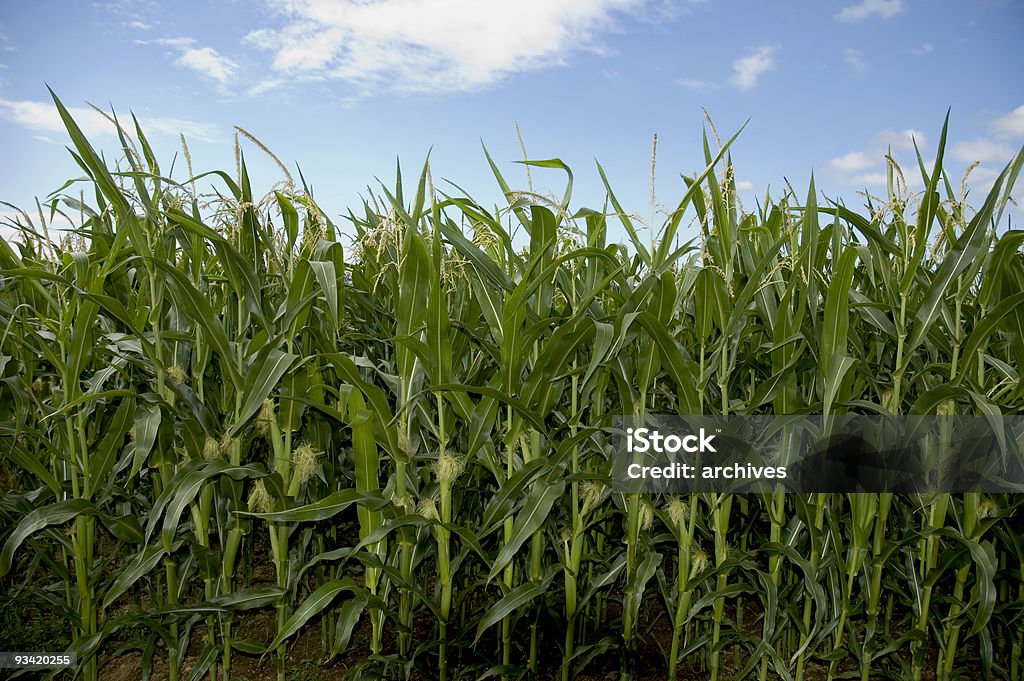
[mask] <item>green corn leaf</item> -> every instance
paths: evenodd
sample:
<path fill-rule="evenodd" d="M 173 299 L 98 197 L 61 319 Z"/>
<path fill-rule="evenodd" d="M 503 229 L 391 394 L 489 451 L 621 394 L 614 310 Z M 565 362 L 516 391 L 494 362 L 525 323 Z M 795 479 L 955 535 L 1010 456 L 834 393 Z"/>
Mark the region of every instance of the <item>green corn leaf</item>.
<path fill-rule="evenodd" d="M 273 650 L 299 630 L 307 621 L 327 608 L 337 596 L 346 591 L 358 594 L 364 592 L 354 581 L 348 578 L 331 580 L 320 587 L 307 597 L 278 631 L 271 643 L 267 645 L 267 650 Z"/>
<path fill-rule="evenodd" d="M 8 536 L 0 553 L 0 577 L 7 575 L 12 566 L 13 555 L 27 538 L 45 528 L 55 525 L 61 525 L 83 514 L 97 515 L 98 510 L 92 502 L 82 499 L 69 499 L 36 509 L 28 513 L 21 519 Z"/>
<path fill-rule="evenodd" d="M 361 505 L 373 511 L 381 510 L 391 502 L 376 493 L 366 493 L 351 489 L 334 492 L 315 502 L 288 510 L 265 513 L 242 513 L 248 515 L 275 522 L 314 522 L 328 519 L 356 504 Z"/>
<path fill-rule="evenodd" d="M 487 581 L 492 581 L 516 555 L 521 547 L 546 521 L 556 500 L 565 492 L 565 481 L 558 480 L 554 482 L 538 481 L 527 496 L 524 506 L 515 519 L 511 536 L 498 553 L 491 567 Z"/>
<path fill-rule="evenodd" d="M 829 414 L 846 373 L 853 365 L 853 361 L 847 354 L 849 319 L 849 293 L 853 285 L 853 276 L 857 253 L 853 247 L 847 247 L 840 258 L 826 293 L 824 318 L 821 333 L 819 364 L 819 376 L 820 394 L 823 404 L 823 413 Z"/>
<path fill-rule="evenodd" d="M 513 589 L 499 601 L 489 608 L 477 626 L 474 643 L 478 641 L 483 633 L 489 628 L 507 617 L 517 610 L 527 606 L 545 593 L 547 589 L 547 584 L 535 582 L 528 582 Z"/>
<path fill-rule="evenodd" d="M 212 477 L 224 475 L 236 480 L 248 477 L 258 478 L 266 474 L 262 466 L 235 466 L 224 460 L 203 461 L 198 460 L 189 463 L 178 471 L 164 490 L 156 500 L 146 526 L 145 541 L 148 542 L 154 531 L 159 520 L 163 517 L 163 525 L 162 529 L 165 545 L 169 545 L 175 533 L 180 517 L 184 510 L 193 500 L 204 483 Z"/>
<path fill-rule="evenodd" d="M 281 379 L 292 367 L 299 358 L 297 355 L 281 351 L 267 346 L 257 357 L 250 368 L 243 387 L 244 401 L 234 426 L 229 432 L 229 436 L 235 437 L 260 408 L 263 402 L 278 385 Z"/>

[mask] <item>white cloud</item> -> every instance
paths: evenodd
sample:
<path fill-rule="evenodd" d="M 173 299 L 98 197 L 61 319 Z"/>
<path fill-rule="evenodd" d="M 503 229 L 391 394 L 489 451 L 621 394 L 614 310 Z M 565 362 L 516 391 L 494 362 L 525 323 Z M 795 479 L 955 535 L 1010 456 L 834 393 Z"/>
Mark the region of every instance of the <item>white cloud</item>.
<path fill-rule="evenodd" d="M 216 126 L 211 124 L 183 119 L 162 117 L 154 118 L 147 118 L 139 116 L 140 124 L 147 136 L 151 131 L 175 137 L 182 133 L 185 137 L 207 142 L 219 142 L 222 138 L 218 133 Z"/>
<path fill-rule="evenodd" d="M 910 49 L 909 52 L 916 56 L 925 56 L 935 51 L 935 47 L 931 42 L 926 42 L 918 46 Z"/>
<path fill-rule="evenodd" d="M 135 30 L 146 31 L 150 30 L 154 27 L 152 24 L 137 20 L 133 20 L 126 23 L 127 27 Z"/>
<path fill-rule="evenodd" d="M 973 169 L 968 178 L 967 184 L 969 189 L 976 198 L 980 196 L 983 197 L 991 190 L 1000 171 L 993 168 L 988 168 L 980 166 Z"/>
<path fill-rule="evenodd" d="M 743 90 L 748 90 L 754 87 L 761 75 L 775 68 L 774 55 L 778 48 L 771 46 L 763 46 L 751 54 L 736 60 L 733 64 L 734 75 L 731 80 L 736 86 Z"/>
<path fill-rule="evenodd" d="M 65 128 L 56 106 L 52 103 L 24 100 L 19 101 L 0 99 L 0 117 L 34 131 L 41 132 L 64 132 Z M 114 128 L 101 114 L 91 108 L 77 107 L 67 107 L 70 113 L 84 133 L 88 136 L 114 133 Z"/>
<path fill-rule="evenodd" d="M 859 189 L 886 186 L 887 155 L 890 154 L 902 169 L 906 183 L 911 191 L 923 190 L 923 182 L 914 150 L 914 141 L 922 154 L 928 148 L 925 133 L 915 129 L 909 128 L 901 130 L 885 129 L 870 136 L 862 149 L 851 151 L 841 156 L 827 161 L 826 165 L 837 181 L 847 186 Z M 949 144 L 944 165 L 946 170 L 960 172 L 966 165 L 978 161 L 985 165 L 973 169 L 969 183 L 975 196 L 991 187 L 993 178 L 998 174 L 991 167 L 1000 167 L 1008 162 L 1015 152 L 1011 145 L 996 138 L 978 138 Z M 923 158 L 923 165 L 930 172 L 935 163 L 935 158 L 930 155 Z"/>
<path fill-rule="evenodd" d="M 871 138 L 872 145 L 879 148 L 884 153 L 885 149 L 904 150 L 914 150 L 915 140 L 919 149 L 927 146 L 927 139 L 925 133 L 919 130 L 909 128 L 902 130 L 895 130 L 887 129 L 874 134 Z"/>
<path fill-rule="evenodd" d="M 983 138 L 972 140 L 955 143 L 951 149 L 952 156 L 958 160 L 967 163 L 978 161 L 983 163 L 990 162 L 1001 164 L 1006 164 L 1012 157 L 1015 151 L 1008 145 Z"/>
<path fill-rule="evenodd" d="M 895 157 L 901 152 L 907 153 L 912 150 L 915 139 L 920 147 L 925 146 L 925 134 L 915 129 L 896 130 L 886 129 L 871 135 L 864 149 L 851 151 L 839 157 L 829 160 L 826 165 L 838 180 L 847 185 L 860 189 L 883 186 L 887 183 L 886 169 L 887 165 L 886 155 L 890 153 Z M 905 169 L 908 184 L 913 188 L 918 184 L 915 179 L 917 173 L 906 170 L 916 168 L 916 160 L 912 161 L 905 156 L 897 161 Z"/>
<path fill-rule="evenodd" d="M 869 66 L 862 52 L 857 49 L 849 48 L 844 50 L 843 55 L 844 62 L 859 73 L 863 73 L 867 71 Z"/>
<path fill-rule="evenodd" d="M 65 213 L 66 207 L 62 204 L 52 220 L 50 220 L 48 201 L 42 204 L 43 210 L 46 217 L 46 229 L 44 230 L 33 201 L 28 201 L 29 205 L 33 206 L 30 213 L 24 213 L 15 208 L 18 204 L 12 203 L 4 206 L 0 213 L 0 235 L 10 243 L 24 243 L 25 235 L 21 228 L 27 229 L 30 233 L 35 232 L 42 240 L 48 235 L 52 242 L 59 243 L 69 230 L 81 227 L 81 220 L 77 220 L 78 212 Z"/>
<path fill-rule="evenodd" d="M 469 91 L 491 86 L 513 74 L 564 64 L 571 55 L 582 51 L 600 52 L 599 34 L 614 28 L 616 12 L 639 16 L 657 4 L 650 0 L 521 0 L 515 3 L 448 0 L 442 3 L 419 0 L 269 0 L 283 20 L 280 25 L 250 32 L 244 42 L 272 53 L 272 70 L 285 81 L 296 79 L 345 81 L 364 94 L 382 90 L 411 92 Z"/>
<path fill-rule="evenodd" d="M 739 191 L 754 191 L 754 183 L 750 181 L 742 180 L 735 183 L 736 189 Z"/>
<path fill-rule="evenodd" d="M 688 90 L 696 92 L 706 92 L 720 89 L 721 86 L 716 83 L 709 81 L 685 78 L 677 80 L 676 84 Z"/>
<path fill-rule="evenodd" d="M 17 48 L 13 44 L 6 32 L 4 24 L 0 21 L 0 51 L 7 52 L 16 52 Z"/>
<path fill-rule="evenodd" d="M 1024 136 L 1024 104 L 1004 115 L 999 117 L 992 122 L 991 127 L 998 135 L 1006 137 L 1017 137 Z"/>
<path fill-rule="evenodd" d="M 923 132 L 913 129 L 896 130 L 884 129 L 870 136 L 863 149 L 850 151 L 842 156 L 827 161 L 826 165 L 839 182 L 858 189 L 885 186 L 887 182 L 887 164 L 886 155 L 891 154 L 904 170 L 907 183 L 911 189 L 916 189 L 920 184 L 916 158 L 913 153 L 915 139 L 920 149 L 926 146 L 926 139 Z M 926 166 L 930 168 L 934 162 L 926 160 Z"/>
<path fill-rule="evenodd" d="M 902 0 L 862 0 L 859 3 L 845 7 L 834 17 L 839 21 L 859 21 L 877 15 L 884 19 L 888 19 L 905 10 Z"/>
<path fill-rule="evenodd" d="M 987 182 L 990 187 L 1001 171 L 991 168 L 979 167 L 972 170 L 969 179 L 977 183 L 983 182 Z"/>
<path fill-rule="evenodd" d="M 651 24 L 662 24 L 676 20 L 684 16 L 691 15 L 698 11 L 706 11 L 710 5 L 710 0 L 643 0 L 640 7 L 635 13 L 636 19 Z"/>
<path fill-rule="evenodd" d="M 284 84 L 285 80 L 278 78 L 266 78 L 256 82 L 247 89 L 246 92 L 249 96 L 257 97 L 266 93 L 274 90 Z"/>
<path fill-rule="evenodd" d="M 178 51 L 179 55 L 175 60 L 175 64 L 192 70 L 203 76 L 215 81 L 222 87 L 226 86 L 238 70 L 237 62 L 221 54 L 211 47 L 196 47 L 194 39 L 182 37 L 147 41 L 136 41 L 140 44 L 157 44 L 170 47 Z"/>
<path fill-rule="evenodd" d="M 225 85 L 237 69 L 237 64 L 231 60 L 221 55 L 217 51 L 207 47 L 190 49 L 183 53 L 176 63 L 196 71 L 215 80 L 221 85 Z"/>
<path fill-rule="evenodd" d="M 64 133 L 66 129 L 55 105 L 49 102 L 0 99 L 0 119 L 7 120 L 37 133 Z M 216 128 L 210 124 L 175 118 L 138 116 L 143 131 L 148 133 L 153 132 L 175 137 L 180 133 L 192 138 L 210 142 L 219 140 Z M 94 109 L 86 107 L 67 107 L 70 114 L 86 136 L 93 137 L 116 134 L 112 123 Z M 43 134 L 33 136 L 42 141 L 51 141 Z M 122 126 L 126 127 L 123 119 Z"/>
<path fill-rule="evenodd" d="M 887 173 L 871 172 L 861 174 L 854 177 L 849 180 L 849 184 L 862 187 L 883 186 L 887 184 Z"/>
<path fill-rule="evenodd" d="M 876 165 L 877 159 L 862 151 L 852 151 L 842 156 L 829 160 L 827 165 L 834 170 L 842 172 L 853 172 L 865 170 Z"/>

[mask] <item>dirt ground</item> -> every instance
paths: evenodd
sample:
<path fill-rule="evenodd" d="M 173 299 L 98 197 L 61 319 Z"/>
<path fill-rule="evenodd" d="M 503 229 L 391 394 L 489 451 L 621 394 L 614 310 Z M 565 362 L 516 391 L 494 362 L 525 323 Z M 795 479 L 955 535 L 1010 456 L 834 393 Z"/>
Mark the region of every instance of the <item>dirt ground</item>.
<path fill-rule="evenodd" d="M 344 681 L 368 678 L 362 668 L 369 654 L 370 629 L 365 617 L 354 633 L 349 652 L 328 662 L 322 660 L 320 626 L 309 626 L 289 644 L 286 677 L 289 681 Z M 639 624 L 644 636 L 638 647 L 634 677 L 638 681 L 664 681 L 667 677 L 666 659 L 671 643 L 671 629 L 662 613 L 651 612 Z M 274 663 L 269 656 L 262 659 L 237 652 L 232 656 L 232 679 L 239 681 L 272 681 L 277 679 Z M 100 678 L 104 681 L 139 681 L 142 664 L 141 653 L 133 651 L 110 660 L 101 668 Z M 267 643 L 272 639 L 276 625 L 273 611 L 260 611 L 240 619 L 237 631 L 238 638 Z M 616 681 L 620 674 L 618 656 L 613 652 L 595 658 L 574 678 L 578 681 Z M 539 681 L 554 681 L 560 678 L 560 641 L 546 646 L 542 637 Z M 738 651 L 726 650 L 723 657 L 722 681 L 738 680 L 744 660 L 738 656 Z M 202 647 L 203 627 L 196 627 L 181 679 L 187 679 Z M 478 662 L 471 667 L 460 667 L 456 658 L 450 665 L 450 677 L 454 679 L 478 679 L 486 670 Z M 707 680 L 707 672 L 691 661 L 680 673 L 680 681 Z M 152 681 L 168 681 L 166 664 L 162 660 L 154 662 Z M 808 681 L 825 678 L 827 669 L 819 665 L 809 665 L 806 677 Z M 412 671 L 411 681 L 426 681 L 436 678 L 433 668 Z M 428 653 L 428 665 L 432 667 L 434 660 Z M 748 622 L 756 619 L 752 612 Z M 529 636 L 524 627 L 523 636 Z M 519 643 L 526 646 L 527 639 Z"/>

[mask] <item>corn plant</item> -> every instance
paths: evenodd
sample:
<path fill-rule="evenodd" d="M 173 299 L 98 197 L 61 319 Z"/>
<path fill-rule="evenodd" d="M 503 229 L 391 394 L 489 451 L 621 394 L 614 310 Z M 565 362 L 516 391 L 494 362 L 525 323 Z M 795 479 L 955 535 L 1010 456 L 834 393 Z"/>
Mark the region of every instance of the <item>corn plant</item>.
<path fill-rule="evenodd" d="M 485 151 L 504 203 L 487 207 L 462 191 L 439 192 L 428 161 L 411 185 L 398 167 L 392 184 L 368 187 L 365 200 L 338 226 L 282 164 L 282 181 L 263 194 L 253 191 L 241 146 L 258 140 L 239 129 L 234 170 L 194 173 L 183 145 L 187 175 L 161 168 L 139 124 L 112 117 L 121 156 L 108 164 L 54 96 L 83 176 L 11 223 L 18 237 L 0 241 L 0 502 L 0 598 L 37 598 L 68 622 L 79 664 L 68 676 L 99 680 L 112 658 L 138 647 L 145 675 L 164 669 L 170 679 L 237 679 L 239 657 L 290 679 L 297 636 L 318 628 L 324 661 L 340 658 L 360 678 L 575 678 L 588 670 L 679 678 L 954 678 L 979 671 L 988 678 L 1020 679 L 1024 581 L 1019 494 L 704 492 L 665 496 L 614 492 L 610 474 L 616 428 L 654 415 L 819 415 L 824 428 L 848 414 L 1013 416 L 1024 407 L 1024 231 L 1006 227 L 1023 149 L 982 197 L 951 181 L 943 166 L 946 126 L 930 168 L 917 156 L 922 192 L 911 193 L 903 169 L 890 161 L 885 191 L 857 210 L 820 196 L 812 179 L 802 200 L 791 187 L 747 212 L 738 198 L 729 141 L 706 135 L 696 174 L 682 177 L 673 209 L 641 218 L 627 213 L 598 165 L 606 196 L 600 210 L 574 205 L 572 171 L 558 159 L 525 160 L 528 190 L 516 190 Z M 266 639 L 241 638 L 239 621 L 257 613 L 274 623 Z M 533 189 L 538 172 L 565 184 L 558 196 Z M 941 451 L 947 431 L 924 454 Z"/>

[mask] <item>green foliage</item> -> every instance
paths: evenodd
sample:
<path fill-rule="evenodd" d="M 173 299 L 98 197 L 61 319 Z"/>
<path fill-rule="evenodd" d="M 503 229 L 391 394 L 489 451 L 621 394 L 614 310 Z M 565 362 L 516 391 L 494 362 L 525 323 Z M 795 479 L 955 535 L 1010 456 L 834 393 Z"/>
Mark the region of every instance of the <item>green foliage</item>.
<path fill-rule="evenodd" d="M 320 626 L 323 657 L 357 656 L 360 674 L 406 679 L 415 671 L 445 677 L 572 677 L 590 665 L 633 675 L 662 630 L 665 673 L 793 679 L 841 676 L 953 677 L 975 672 L 1020 679 L 1024 551 L 1018 495 L 695 495 L 667 499 L 609 492 L 609 427 L 615 414 L 692 413 L 1019 413 L 1024 405 L 1024 235 L 999 223 L 1024 159 L 1020 152 L 975 211 L 954 194 L 941 165 L 945 131 L 934 169 L 921 168 L 924 196 L 909 195 L 896 180 L 860 214 L 836 202 L 820 206 L 812 180 L 806 202 L 787 192 L 748 213 L 740 208 L 727 144 L 706 156 L 674 211 L 646 238 L 619 205 L 601 168 L 613 213 L 571 208 L 572 174 L 560 160 L 526 162 L 568 176 L 563 199 L 514 192 L 491 162 L 508 206 L 490 210 L 466 196 L 438 197 L 425 164 L 410 200 L 401 172 L 349 218 L 355 238 L 350 248 L 307 190 L 289 182 L 255 198 L 241 157 L 236 176 L 218 171 L 180 182 L 161 175 L 142 134 L 121 133 L 124 172 L 108 167 L 57 101 L 91 197 L 59 194 L 52 207 L 77 210 L 83 224 L 58 241 L 25 215 L 16 242 L 0 241 L 0 540 L 0 575 L 9 603 L 49 602 L 91 681 L 125 640 L 165 662 L 171 678 L 230 678 L 233 655 L 269 656 L 280 678 L 319 678 L 318 669 L 290 664 L 288 643 Z M 24 649 L 53 637 L 5 610 L 5 646 Z M 239 619 L 259 610 L 274 611 L 276 631 L 263 642 L 239 638 Z M 694 242 L 678 244 L 685 214 L 700 223 Z M 609 243 L 609 221 L 621 224 L 629 244 Z M 212 180 L 216 192 L 199 196 L 195 187 Z"/>

